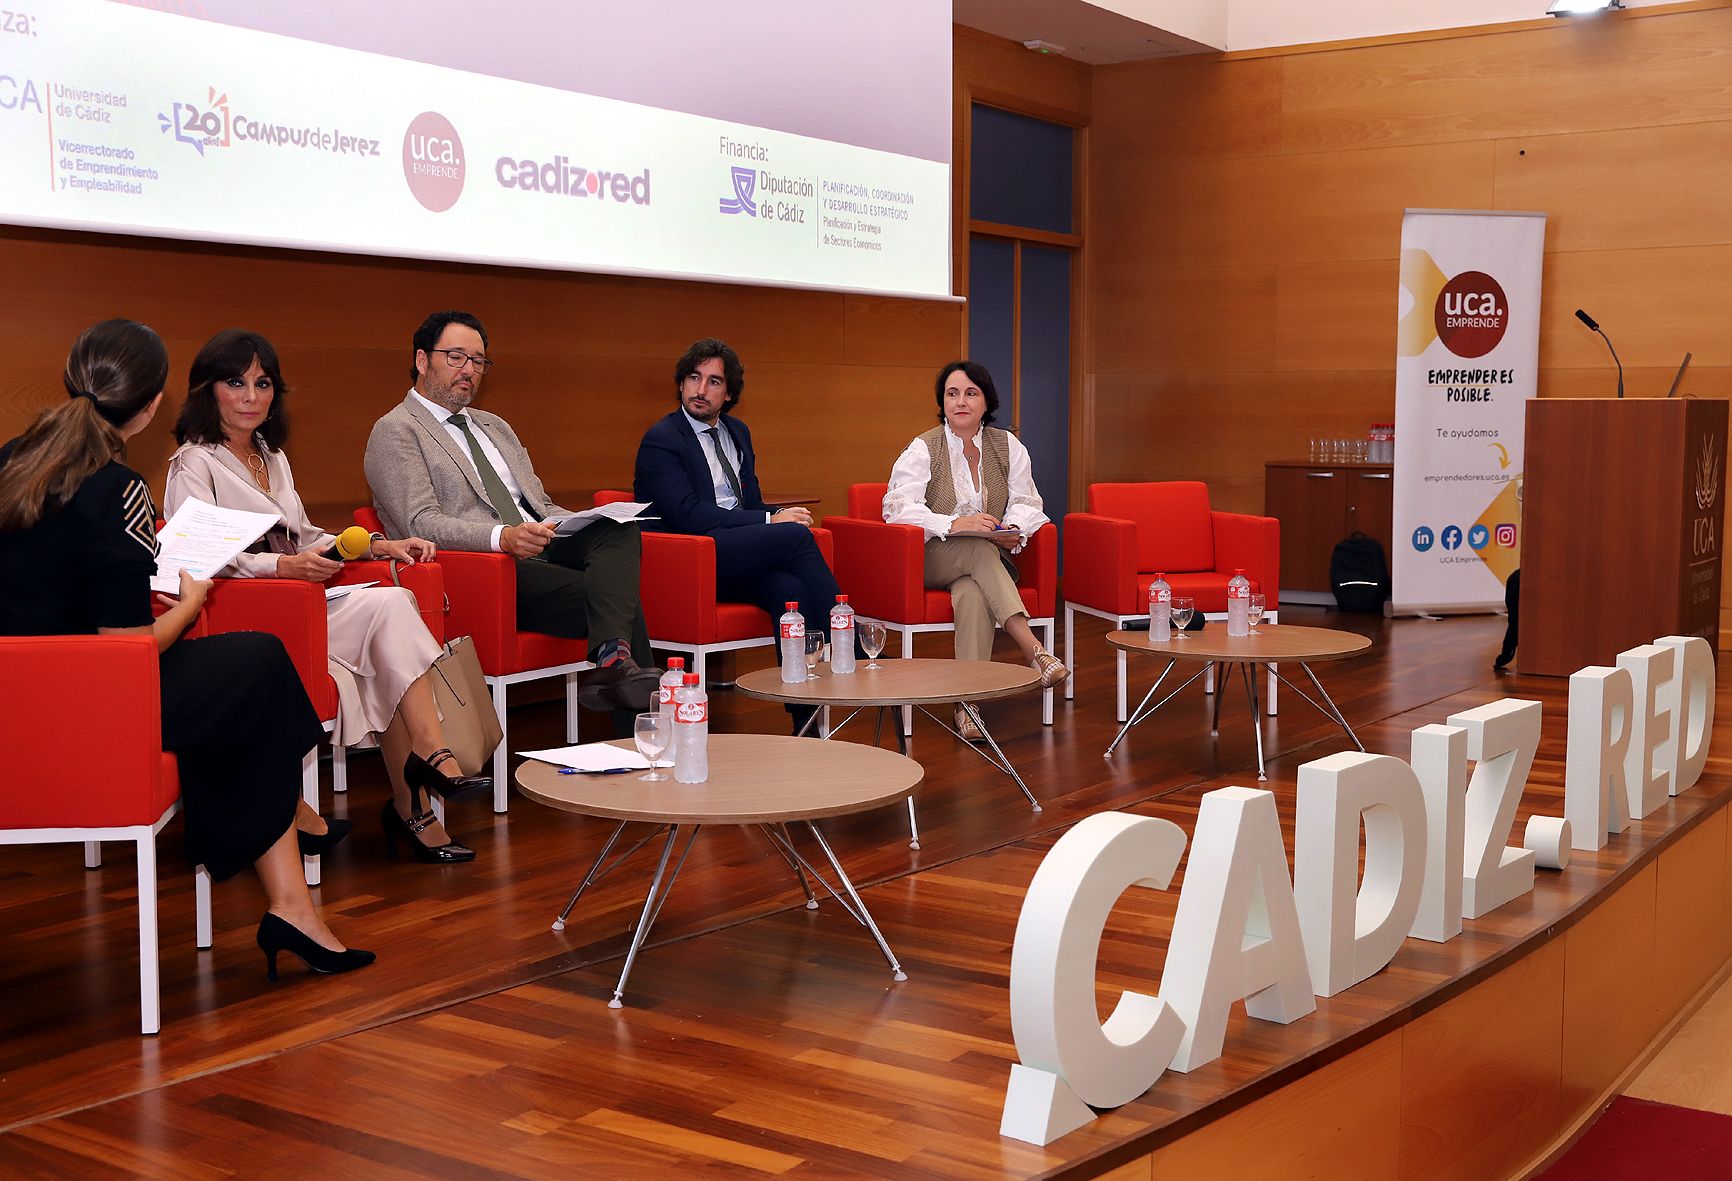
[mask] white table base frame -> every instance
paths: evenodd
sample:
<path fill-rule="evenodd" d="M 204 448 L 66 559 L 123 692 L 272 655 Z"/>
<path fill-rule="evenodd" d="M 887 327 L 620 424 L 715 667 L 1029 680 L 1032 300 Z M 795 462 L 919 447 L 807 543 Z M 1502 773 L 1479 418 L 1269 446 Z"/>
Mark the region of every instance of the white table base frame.
<path fill-rule="evenodd" d="M 588 888 L 632 856 L 659 833 L 667 833 L 619 978 L 608 1007 L 622 1008 L 624 991 L 636 958 L 670 894 L 702 825 L 657 824 L 650 832 L 610 862 L 607 858 L 630 821 L 620 821 L 551 928 L 562 932 L 578 900 Z M 804 821 L 846 892 L 846 898 L 796 848 L 784 825 L 756 824 L 797 878 L 809 909 L 820 908 L 809 881 L 816 879 L 856 922 L 868 930 L 891 966 L 894 980 L 903 981 L 908 978 L 840 862 L 813 821 Z M 670 874 L 668 863 L 682 827 L 691 829 Z"/>
<path fill-rule="evenodd" d="M 924 633 L 955 632 L 954 623 L 906 624 L 893 623 L 862 615 L 857 617 L 856 626 L 861 622 L 875 622 L 900 636 L 899 658 L 910 659 L 914 657 L 914 636 Z M 1056 622 L 1053 616 L 1029 620 L 1029 628 L 1044 636 L 1043 645 L 1049 653 L 1054 651 Z M 1054 688 L 1050 686 L 1042 690 L 1042 724 L 1050 726 L 1054 722 Z M 904 734 L 912 734 L 913 707 L 902 707 L 902 724 Z M 1067 688 L 1067 698 L 1071 696 Z"/>
<path fill-rule="evenodd" d="M 925 707 L 904 706 L 903 711 L 918 708 L 921 713 L 1011 779 L 1029 801 L 1034 812 L 1042 812 L 1043 807 L 1014 768 L 986 726 L 979 712 L 969 702 L 957 701 L 956 706 L 964 711 L 980 731 L 991 749 L 989 754 L 967 740 L 949 723 L 933 714 Z M 859 706 L 853 710 L 821 736 L 831 738 L 865 708 L 877 708 L 877 722 L 874 745 L 881 742 L 884 712 L 896 706 Z M 914 798 L 912 794 L 907 799 L 910 829 L 910 848 L 916 850 L 920 848 Z M 898 751 L 905 757 L 909 755 L 907 732 L 897 728 Z M 803 736 L 811 729 L 812 722 L 810 718 L 797 736 Z"/>
<path fill-rule="evenodd" d="M 560 676 L 565 677 L 566 741 L 572 745 L 578 742 L 579 708 L 577 702 L 580 674 L 595 669 L 594 663 L 587 660 L 485 678 L 491 690 L 493 706 L 501 728 L 502 738 L 492 758 L 493 811 L 501 815 L 508 810 L 509 786 L 508 770 L 509 752 L 509 730 L 507 718 L 508 690 L 511 685 Z"/>
<path fill-rule="evenodd" d="M 1074 635 L 1075 614 L 1079 612 L 1107 621 L 1114 630 L 1123 629 L 1127 623 L 1147 618 L 1147 612 L 1128 615 L 1118 615 L 1084 605 L 1066 603 L 1065 608 L 1065 636 L 1064 659 L 1070 672 L 1065 684 L 1066 700 L 1074 699 L 1077 677 L 1077 666 Z M 1116 720 L 1122 723 L 1128 718 L 1127 671 L 1126 652 L 1119 650 L 1116 654 Z M 1278 715 L 1276 664 L 1268 664 L 1266 713 L 1270 716 Z M 1260 623 L 1279 624 L 1278 610 L 1268 610 Z M 1213 672 L 1211 668 L 1205 680 L 1205 692 L 1214 692 Z M 1225 622 L 1225 614 L 1204 613 L 1204 620 Z"/>
<path fill-rule="evenodd" d="M 1220 665 L 1224 671 L 1224 677 L 1230 680 L 1234 664 L 1238 665 L 1250 709 L 1257 750 L 1258 780 L 1267 780 L 1262 740 L 1262 718 L 1265 711 L 1261 710 L 1253 669 L 1259 667 L 1265 670 L 1270 679 L 1284 684 L 1341 728 L 1362 754 L 1364 747 L 1338 707 L 1329 696 L 1307 661 L 1297 661 L 1322 699 L 1322 704 L 1279 672 L 1275 663 L 1250 661 L 1210 661 L 1154 705 L 1148 704 L 1178 662 L 1178 658 L 1171 658 L 1167 663 L 1151 687 L 1128 718 L 1121 719 L 1123 723 L 1102 756 L 1109 758 L 1131 728 L 1145 720 L 1190 685 Z M 1224 695 L 1224 690 L 1216 694 L 1212 712 L 1211 736 L 1218 736 L 1221 699 Z M 1126 652 L 1119 650 L 1121 661 Z"/>

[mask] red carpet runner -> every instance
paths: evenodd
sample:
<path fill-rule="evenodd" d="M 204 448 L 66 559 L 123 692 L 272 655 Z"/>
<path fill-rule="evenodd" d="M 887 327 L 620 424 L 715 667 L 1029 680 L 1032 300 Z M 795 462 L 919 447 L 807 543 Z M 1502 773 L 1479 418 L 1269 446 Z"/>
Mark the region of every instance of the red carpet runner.
<path fill-rule="evenodd" d="M 1732 1177 L 1732 1116 L 1628 1098 L 1620 1096 L 1563 1158 L 1539 1176 L 1539 1181 L 1630 1181 L 1636 1179 L 1659 1181 L 1726 1181 Z"/>

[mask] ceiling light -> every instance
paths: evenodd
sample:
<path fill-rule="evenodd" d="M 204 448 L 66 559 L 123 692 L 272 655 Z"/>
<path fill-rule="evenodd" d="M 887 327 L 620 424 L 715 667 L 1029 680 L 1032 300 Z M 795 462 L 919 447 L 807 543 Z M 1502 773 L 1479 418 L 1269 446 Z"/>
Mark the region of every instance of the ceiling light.
<path fill-rule="evenodd" d="M 1588 14 L 1625 8 L 1623 0 L 1554 0 L 1547 11 L 1549 15 L 1561 17 L 1563 16 Z"/>
<path fill-rule="evenodd" d="M 1039 38 L 1022 41 L 1024 47 L 1034 52 L 1045 55 L 1063 55 L 1066 51 L 1065 47 Z"/>

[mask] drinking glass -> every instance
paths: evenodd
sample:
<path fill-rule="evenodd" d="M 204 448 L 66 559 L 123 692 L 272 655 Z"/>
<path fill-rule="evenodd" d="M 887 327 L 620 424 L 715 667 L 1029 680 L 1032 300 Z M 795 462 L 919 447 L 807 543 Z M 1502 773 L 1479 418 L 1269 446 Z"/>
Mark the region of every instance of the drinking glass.
<path fill-rule="evenodd" d="M 864 667 L 868 669 L 879 669 L 876 659 L 882 652 L 886 642 L 887 632 L 883 624 L 871 621 L 858 622 L 859 638 L 862 649 L 870 660 Z"/>
<path fill-rule="evenodd" d="M 1175 639 L 1181 639 L 1185 638 L 1184 630 L 1192 620 L 1194 613 L 1194 600 L 1189 597 L 1175 596 L 1171 601 L 1171 622 Z"/>
<path fill-rule="evenodd" d="M 805 658 L 808 679 L 818 679 L 819 675 L 815 670 L 822 656 L 826 643 L 826 636 L 820 631 L 808 632 L 806 637 Z"/>
<path fill-rule="evenodd" d="M 1266 596 L 1262 593 L 1253 593 L 1249 598 L 1249 604 L 1248 621 L 1251 628 L 1256 628 L 1263 618 L 1266 608 Z"/>
<path fill-rule="evenodd" d="M 651 763 L 650 773 L 639 777 L 643 781 L 663 781 L 671 778 L 657 770 L 657 762 L 668 747 L 671 737 L 659 711 L 640 714 L 635 718 L 633 738 L 638 751 Z"/>

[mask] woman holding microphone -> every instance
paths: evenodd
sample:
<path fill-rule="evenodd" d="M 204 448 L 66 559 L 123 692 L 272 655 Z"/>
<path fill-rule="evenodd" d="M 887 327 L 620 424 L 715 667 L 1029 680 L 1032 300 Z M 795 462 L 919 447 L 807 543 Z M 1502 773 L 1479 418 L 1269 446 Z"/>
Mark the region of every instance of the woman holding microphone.
<path fill-rule="evenodd" d="M 232 328 L 216 335 L 199 351 L 191 367 L 188 396 L 174 428 L 180 447 L 171 458 L 165 495 L 169 515 L 190 497 L 226 508 L 273 514 L 279 522 L 223 573 L 228 576 L 293 578 L 322 583 L 341 571 L 341 562 L 325 556 L 337 539 L 309 521 L 283 448 L 288 436 L 287 393 L 275 348 L 259 334 Z M 397 587 L 358 588 L 327 605 L 330 670 L 341 700 L 332 741 L 354 747 L 387 732 L 395 715 L 401 714 L 411 749 L 386 759 L 394 795 L 380 815 L 391 849 L 402 841 L 419 862 L 450 863 L 474 860 L 475 851 L 453 840 L 425 801 L 428 792 L 449 796 L 492 790 L 490 776 L 462 776 L 445 742 L 428 675 L 441 649 L 420 618 L 412 593 Z M 409 562 L 432 559 L 435 546 L 421 538 L 390 540 L 374 536 L 362 556 Z M 343 834 L 334 828 L 325 840 L 332 845 Z"/>

